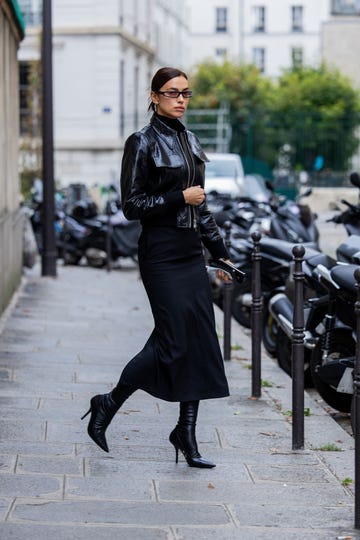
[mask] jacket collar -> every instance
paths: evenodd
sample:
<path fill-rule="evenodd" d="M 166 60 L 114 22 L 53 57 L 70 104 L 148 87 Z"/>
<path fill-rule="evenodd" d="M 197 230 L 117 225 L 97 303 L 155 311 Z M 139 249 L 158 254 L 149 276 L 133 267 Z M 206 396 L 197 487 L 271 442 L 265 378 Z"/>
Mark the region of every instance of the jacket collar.
<path fill-rule="evenodd" d="M 177 131 L 169 126 L 163 122 L 161 120 L 155 113 L 151 118 L 150 123 L 153 128 L 171 149 L 173 149 L 176 143 Z"/>
<path fill-rule="evenodd" d="M 150 120 L 150 124 L 155 131 L 158 135 L 166 144 L 169 148 L 173 151 L 177 143 L 177 131 L 166 124 L 155 114 L 154 114 Z M 194 154 L 198 156 L 201 160 L 205 162 L 209 161 L 201 146 L 199 142 L 192 132 L 186 129 L 184 131 L 187 135 L 190 146 Z"/>

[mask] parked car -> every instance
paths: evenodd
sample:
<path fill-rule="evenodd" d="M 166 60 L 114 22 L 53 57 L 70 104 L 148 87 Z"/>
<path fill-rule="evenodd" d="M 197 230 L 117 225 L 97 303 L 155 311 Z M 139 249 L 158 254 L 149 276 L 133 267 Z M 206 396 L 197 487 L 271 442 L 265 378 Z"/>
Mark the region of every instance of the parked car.
<path fill-rule="evenodd" d="M 269 200 L 270 193 L 266 186 L 265 180 L 259 175 L 245 175 L 240 155 L 232 153 L 206 153 L 210 161 L 206 163 L 205 176 L 205 192 L 208 194 L 215 193 L 223 197 L 229 197 L 235 199 L 241 197 L 248 197 L 258 202 L 264 202 Z"/>
<path fill-rule="evenodd" d="M 205 193 L 216 192 L 222 195 L 228 195 L 234 198 L 241 196 L 243 192 L 244 174 L 244 170 L 240 156 L 236 154 L 226 153 L 206 153 L 210 161 L 206 163 L 205 176 Z"/>

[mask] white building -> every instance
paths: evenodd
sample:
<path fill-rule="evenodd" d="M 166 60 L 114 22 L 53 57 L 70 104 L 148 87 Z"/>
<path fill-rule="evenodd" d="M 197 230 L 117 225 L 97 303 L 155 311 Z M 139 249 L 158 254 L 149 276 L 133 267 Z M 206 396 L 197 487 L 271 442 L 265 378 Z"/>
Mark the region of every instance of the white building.
<path fill-rule="evenodd" d="M 4 311 L 20 282 L 22 269 L 23 239 L 23 218 L 20 208 L 20 192 L 18 166 L 19 121 L 18 114 L 19 105 L 18 94 L 18 87 L 19 83 L 18 72 L 17 51 L 24 32 L 24 24 L 16 0 L 5 0 L 0 3 L 0 141 L 0 314 Z"/>
<path fill-rule="evenodd" d="M 230 60 L 256 64 L 265 75 L 277 78 L 284 69 L 297 64 L 317 65 L 323 57 L 340 66 L 347 66 L 348 71 L 356 71 L 357 47 L 349 45 L 343 30 L 348 27 L 349 35 L 359 35 L 347 18 L 340 27 L 338 16 L 335 25 L 334 12 L 354 6 L 356 10 L 360 0 L 221 0 L 108 0 L 104 3 L 97 0 L 53 0 L 53 33 L 55 177 L 62 185 L 81 181 L 89 185 L 118 183 L 120 163 L 125 137 L 148 121 L 147 109 L 150 79 L 157 68 L 164 65 L 174 65 L 187 70 L 205 59 Z M 22 126 L 23 134 L 29 137 L 34 150 L 30 157 L 40 157 L 40 126 L 35 95 L 30 107 L 25 97 L 30 77 L 28 69 L 31 61 L 39 58 L 41 21 L 41 0 L 19 0 L 27 22 L 26 38 L 20 47 L 21 79 Z M 352 51 L 352 65 L 346 50 L 337 57 L 345 46 Z M 29 165 L 36 169 L 36 158 Z M 27 121 L 31 116 L 31 133 Z"/>
<path fill-rule="evenodd" d="M 147 110 L 151 76 L 161 65 L 174 65 L 182 68 L 186 67 L 188 55 L 187 43 L 186 2 L 179 0 L 168 2 L 161 0 L 107 0 L 105 4 L 96 0 L 53 0 L 53 37 L 55 173 L 55 178 L 63 185 L 75 182 L 83 182 L 87 185 L 117 183 L 123 145 L 126 137 L 148 121 Z M 19 59 L 25 66 L 29 60 L 39 58 L 39 36 L 41 19 L 38 0 L 22 0 L 21 5 L 27 14 L 26 19 L 32 23 L 28 28 L 25 41 L 20 50 Z"/>
<path fill-rule="evenodd" d="M 356 86 L 360 88 L 359 52 L 360 36 L 360 0 L 332 0 L 330 20 L 326 21 L 323 25 L 321 49 L 322 47 L 322 55 L 326 62 L 340 70 L 351 79 Z"/>
<path fill-rule="evenodd" d="M 225 57 L 230 60 L 256 64 L 261 72 L 271 77 L 278 77 L 284 69 L 300 63 L 313 65 L 321 61 L 321 23 L 329 18 L 330 8 L 330 0 L 225 0 L 198 0 L 191 4 L 190 28 L 191 36 L 191 66 L 207 59 L 222 61 Z"/>

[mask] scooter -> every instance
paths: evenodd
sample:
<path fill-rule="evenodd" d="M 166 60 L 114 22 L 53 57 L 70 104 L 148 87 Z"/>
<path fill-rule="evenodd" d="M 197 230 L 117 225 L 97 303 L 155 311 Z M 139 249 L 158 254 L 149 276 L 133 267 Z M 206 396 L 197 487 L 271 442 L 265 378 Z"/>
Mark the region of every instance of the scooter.
<path fill-rule="evenodd" d="M 292 251 L 294 244 L 287 241 L 264 237 L 260 239 L 259 248 L 259 252 L 261 259 L 261 286 L 263 297 L 263 340 L 265 348 L 271 355 L 275 355 L 275 338 L 276 330 L 273 326 L 271 318 L 269 320 L 268 304 L 268 300 L 275 292 L 283 289 L 289 273 L 289 267 L 293 260 L 293 255 Z M 245 273 L 246 277 L 242 284 L 234 283 L 233 288 L 232 309 L 232 313 L 235 319 L 243 326 L 250 328 L 251 322 L 251 307 L 252 301 L 251 286 L 253 243 L 251 239 L 241 239 L 243 240 L 233 241 L 230 250 L 230 257 L 233 263 L 241 270 Z M 320 254 L 319 250 L 306 246 L 306 257 L 312 257 Z"/>
<path fill-rule="evenodd" d="M 319 249 L 319 232 L 316 223 L 317 216 L 311 210 L 309 206 L 300 203 L 301 200 L 309 196 L 312 192 L 312 188 L 309 188 L 298 196 L 295 202 L 281 199 L 275 195 L 270 199 L 270 207 L 272 211 L 269 224 L 269 231 L 263 231 L 271 237 L 280 239 L 295 243 L 301 243 L 312 244 L 312 247 Z M 271 183 L 266 183 L 270 187 Z"/>
<path fill-rule="evenodd" d="M 137 262 L 137 244 L 140 231 L 140 225 L 138 221 L 128 221 L 121 210 L 116 210 L 116 213 L 107 215 L 97 214 L 92 207 L 88 211 L 86 202 L 80 201 L 73 208 L 70 216 L 66 216 L 63 229 L 61 234 L 64 262 L 68 264 L 78 264 L 84 256 L 89 265 L 95 267 L 102 267 L 107 264 L 109 255 L 113 262 L 121 257 L 125 258 L 129 257 Z"/>
<path fill-rule="evenodd" d="M 323 253 L 309 254 L 305 253 L 302 267 L 304 278 L 304 358 L 305 382 L 307 386 L 312 386 L 312 379 L 310 371 L 310 363 L 312 352 L 319 338 L 318 327 L 325 316 L 328 305 L 327 289 L 322 283 L 318 275 L 318 268 L 325 268 L 329 270 L 337 265 L 336 260 Z M 294 302 L 293 262 L 290 266 L 290 271 L 285 286 L 272 293 L 268 302 L 269 317 L 268 324 L 272 323 L 276 330 L 273 344 L 276 357 L 280 366 L 287 374 L 291 375 L 292 368 L 291 364 Z"/>
<path fill-rule="evenodd" d="M 225 237 L 225 221 L 231 221 L 231 240 L 230 257 L 234 264 L 246 274 L 246 278 L 242 284 L 234 284 L 233 292 L 232 313 L 234 317 L 241 325 L 250 328 L 251 318 L 251 281 L 253 244 L 249 237 L 253 231 L 259 230 L 264 234 L 260 244 L 262 263 L 261 267 L 262 277 L 262 288 L 264 295 L 264 312 L 266 309 L 267 299 L 274 289 L 283 286 L 288 274 L 288 266 L 293 257 L 291 249 L 297 243 L 303 243 L 309 248 L 319 251 L 318 242 L 319 234 L 315 222 L 315 216 L 308 212 L 308 220 L 305 225 L 305 213 L 301 222 L 299 206 L 289 201 L 288 206 L 282 207 L 280 203 L 282 199 L 274 194 L 269 202 L 260 202 L 246 199 L 236 202 L 230 202 L 215 214 L 215 218 Z M 272 324 L 265 323 L 264 332 L 264 344 L 268 352 L 274 356 L 275 351 Z M 222 307 L 222 284 L 212 278 L 211 282 L 214 302 Z M 308 190 L 303 196 L 308 196 L 312 191 Z M 298 211 L 289 210 L 295 205 Z M 267 316 L 263 319 L 268 321 Z"/>
<path fill-rule="evenodd" d="M 350 175 L 350 181 L 353 186 L 359 188 L 358 203 L 355 205 L 342 198 L 341 203 L 345 205 L 347 209 L 327 220 L 329 222 L 333 222 L 337 224 L 341 224 L 345 227 L 346 231 L 349 236 L 354 235 L 360 235 L 360 175 L 356 172 L 352 172 Z"/>
<path fill-rule="evenodd" d="M 279 363 L 287 373 L 291 373 L 291 347 L 292 315 L 293 309 L 291 287 L 291 277 L 285 276 L 275 268 L 268 266 L 268 262 L 275 254 L 274 249 L 270 245 L 267 252 L 261 251 L 262 258 L 265 265 L 262 280 L 264 284 L 264 325 L 263 340 L 265 348 L 269 354 L 278 358 Z M 330 270 L 337 262 L 327 255 L 318 253 L 310 253 L 308 249 L 305 253 L 303 269 L 305 276 L 305 299 L 324 294 L 317 280 L 313 278 L 314 269 L 320 263 Z M 360 263 L 360 236 L 353 235 L 337 247 L 337 260 L 346 263 Z M 360 187 L 360 180 L 358 174 L 354 173 L 350 176 L 352 183 Z M 274 271 L 278 273 L 276 282 L 274 277 L 267 274 Z M 249 308 L 251 304 L 251 296 L 246 300 Z M 274 302 L 272 297 L 276 297 L 276 306 Z M 310 349 L 314 343 L 308 343 Z M 268 302 L 270 309 L 266 310 Z M 352 212 L 357 212 L 356 207 Z M 271 281 L 273 286 L 271 291 Z"/>
<path fill-rule="evenodd" d="M 354 306 L 356 299 L 356 294 L 354 272 L 359 266 L 350 264 L 351 265 L 338 265 L 329 271 L 325 269 L 319 269 L 321 280 L 328 290 L 328 303 L 326 313 L 320 328 L 321 335 L 313 350 L 310 363 L 311 373 L 315 387 L 324 401 L 337 410 L 344 412 L 350 412 L 353 392 L 353 371 L 355 363 L 356 339 L 356 322 Z"/>
<path fill-rule="evenodd" d="M 249 197 L 240 197 L 236 200 L 212 192 L 207 196 L 209 206 L 218 224 L 221 229 L 226 221 L 230 221 L 233 230 L 232 234 L 234 238 L 247 238 L 256 230 L 260 231 L 262 235 L 294 243 L 310 243 L 318 250 L 319 234 L 315 221 L 316 217 L 307 205 L 300 204 L 300 200 L 310 195 L 312 191 L 311 187 L 295 201 L 287 201 L 284 197 L 276 195 L 270 182 L 266 182 L 269 193 L 272 193 L 268 200 L 258 201 Z"/>

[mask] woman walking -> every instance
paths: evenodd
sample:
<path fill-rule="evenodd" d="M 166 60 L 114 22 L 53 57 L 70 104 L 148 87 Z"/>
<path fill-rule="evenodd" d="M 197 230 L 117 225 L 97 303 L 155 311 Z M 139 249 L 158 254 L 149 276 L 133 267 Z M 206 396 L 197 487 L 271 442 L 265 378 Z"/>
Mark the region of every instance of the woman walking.
<path fill-rule="evenodd" d="M 125 367 L 116 386 L 110 393 L 95 396 L 91 399 L 89 411 L 83 417 L 91 413 L 88 429 L 89 436 L 105 451 L 109 452 L 105 432 L 119 408 L 134 391 L 141 389 L 160 399 L 180 403 L 180 412 L 177 425 L 170 434 L 169 439 L 175 449 L 177 463 L 179 449 L 191 467 L 212 468 L 215 464 L 202 458 L 197 447 L 195 428 L 200 400 L 228 396 L 229 392 L 216 331 L 209 281 L 207 276 L 202 246 L 204 244 L 214 259 L 228 259 L 229 255 L 213 218 L 206 205 L 204 190 L 204 176 L 206 157 L 197 138 L 179 120 L 185 112 L 192 94 L 186 74 L 178 69 L 166 67 L 157 71 L 152 80 L 149 109 L 154 112 L 149 124 L 129 137 L 125 144 L 121 173 L 122 209 L 128 220 L 141 220 L 142 230 L 139 240 L 138 255 L 141 277 L 149 299 L 154 319 L 154 329 L 144 347 Z"/>

